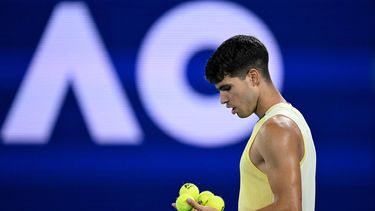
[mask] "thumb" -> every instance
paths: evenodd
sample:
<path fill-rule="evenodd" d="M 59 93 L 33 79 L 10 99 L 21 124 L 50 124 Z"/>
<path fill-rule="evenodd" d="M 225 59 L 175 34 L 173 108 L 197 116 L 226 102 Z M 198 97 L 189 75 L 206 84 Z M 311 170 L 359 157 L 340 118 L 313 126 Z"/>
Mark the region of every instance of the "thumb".
<path fill-rule="evenodd" d="M 194 200 L 190 198 L 189 198 L 186 200 L 188 204 L 189 204 L 195 209 L 198 211 L 201 211 L 203 207 L 203 206 L 198 203 Z"/>

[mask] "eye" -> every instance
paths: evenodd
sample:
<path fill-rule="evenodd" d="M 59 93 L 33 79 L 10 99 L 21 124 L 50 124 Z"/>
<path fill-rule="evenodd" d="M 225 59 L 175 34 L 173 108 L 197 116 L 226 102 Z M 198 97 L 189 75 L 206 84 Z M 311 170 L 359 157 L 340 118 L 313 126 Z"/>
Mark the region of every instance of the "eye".
<path fill-rule="evenodd" d="M 221 91 L 230 91 L 231 87 L 230 85 L 223 85 L 225 86 L 221 87 Z"/>

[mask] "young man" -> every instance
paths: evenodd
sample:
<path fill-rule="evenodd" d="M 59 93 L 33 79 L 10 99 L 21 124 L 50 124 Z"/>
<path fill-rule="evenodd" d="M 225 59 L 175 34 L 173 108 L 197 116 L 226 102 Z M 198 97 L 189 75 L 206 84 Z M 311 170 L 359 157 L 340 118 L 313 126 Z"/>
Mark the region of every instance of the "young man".
<path fill-rule="evenodd" d="M 315 204 L 315 187 L 316 153 L 310 129 L 301 113 L 285 100 L 273 84 L 268 69 L 268 53 L 265 47 L 257 38 L 251 36 L 237 35 L 227 40 L 216 50 L 207 63 L 205 73 L 207 80 L 219 90 L 221 103 L 231 110 L 232 114 L 236 114 L 241 118 L 245 118 L 254 113 L 259 117 L 251 136 L 243 152 L 240 162 L 240 173 L 241 177 L 238 206 L 238 211 L 281 211 L 285 210 L 296 211 L 313 211 Z M 197 211 L 214 211 L 214 209 L 200 205 L 193 201 L 187 200 Z"/>

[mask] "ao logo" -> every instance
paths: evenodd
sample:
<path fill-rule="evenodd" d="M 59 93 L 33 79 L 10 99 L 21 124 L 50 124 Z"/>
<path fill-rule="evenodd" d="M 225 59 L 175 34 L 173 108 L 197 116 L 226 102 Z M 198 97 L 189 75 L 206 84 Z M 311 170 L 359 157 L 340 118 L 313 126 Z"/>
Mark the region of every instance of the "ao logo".
<path fill-rule="evenodd" d="M 273 80 L 277 87 L 281 88 L 283 76 L 282 61 L 278 45 L 269 29 L 257 16 L 239 5 L 227 2 L 188 2 L 174 8 L 163 15 L 151 28 L 140 47 L 136 70 L 139 95 L 146 110 L 154 122 L 165 132 L 179 141 L 189 145 L 208 147 L 222 146 L 232 144 L 249 135 L 251 126 L 255 121 L 254 115 L 247 119 L 240 119 L 230 114 L 219 102 L 218 96 L 204 96 L 196 92 L 189 86 L 184 73 L 189 58 L 199 51 L 207 48 L 214 49 L 224 40 L 236 34 L 252 34 L 264 42 L 270 53 L 270 69 Z M 48 141 L 69 85 L 76 94 L 79 106 L 92 138 L 97 144 L 123 144 L 128 145 L 141 144 L 143 137 L 143 132 L 133 114 L 130 103 L 122 90 L 109 56 L 100 38 L 86 5 L 79 2 L 64 2 L 57 5 L 29 67 L 27 73 L 3 126 L 1 133 L 3 141 L 8 144 L 44 144 Z"/>

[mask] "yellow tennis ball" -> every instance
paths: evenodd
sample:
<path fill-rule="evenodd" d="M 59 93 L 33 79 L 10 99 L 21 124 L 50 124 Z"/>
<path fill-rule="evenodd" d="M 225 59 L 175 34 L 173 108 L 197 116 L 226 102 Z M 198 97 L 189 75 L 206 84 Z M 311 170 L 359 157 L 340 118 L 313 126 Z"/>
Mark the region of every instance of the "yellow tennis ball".
<path fill-rule="evenodd" d="M 182 186 L 179 191 L 179 195 L 186 194 L 187 194 L 193 197 L 193 198 L 196 202 L 198 199 L 199 194 L 199 190 L 197 186 L 192 183 L 186 183 L 183 185 Z"/>
<path fill-rule="evenodd" d="M 193 197 L 187 194 L 183 194 L 179 196 L 176 201 L 176 207 L 178 211 L 190 211 L 192 210 L 192 206 L 187 203 L 186 200 L 189 198 L 193 199 Z"/>
<path fill-rule="evenodd" d="M 208 191 L 204 191 L 200 193 L 198 197 L 198 203 L 205 206 L 206 205 L 209 198 L 215 195 L 212 192 Z"/>
<path fill-rule="evenodd" d="M 225 207 L 224 201 L 221 197 L 217 196 L 213 196 L 209 198 L 206 205 L 207 206 L 214 208 L 218 211 L 223 211 Z"/>

